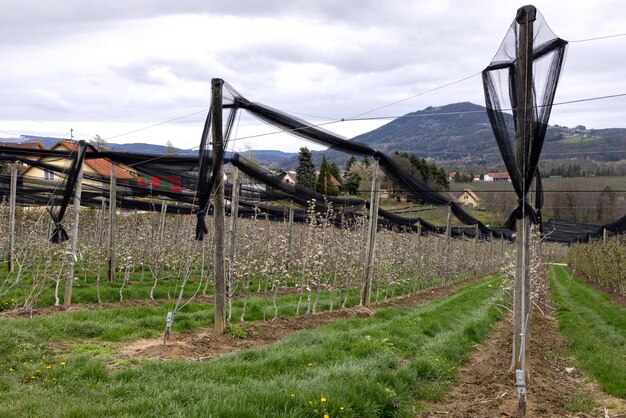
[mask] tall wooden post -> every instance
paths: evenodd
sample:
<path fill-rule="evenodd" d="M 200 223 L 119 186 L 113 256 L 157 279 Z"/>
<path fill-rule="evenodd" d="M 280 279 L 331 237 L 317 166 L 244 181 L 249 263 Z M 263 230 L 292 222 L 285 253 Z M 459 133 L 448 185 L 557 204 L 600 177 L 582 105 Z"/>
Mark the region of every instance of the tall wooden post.
<path fill-rule="evenodd" d="M 115 260 L 116 254 L 116 205 L 116 174 L 115 165 L 111 163 L 110 189 L 109 208 L 109 245 L 108 280 L 110 282 L 114 282 L 115 278 L 116 264 Z"/>
<path fill-rule="evenodd" d="M 14 248 L 15 232 L 15 220 L 16 204 L 17 182 L 17 162 L 13 162 L 11 165 L 10 194 L 9 209 L 9 232 L 8 255 L 8 273 L 12 273 L 13 271 Z"/>
<path fill-rule="evenodd" d="M 77 260 L 76 252 L 78 236 L 79 217 L 82 191 L 83 165 L 82 163 L 78 168 L 77 178 L 75 186 L 73 205 L 73 221 L 71 233 L 71 247 L 70 252 L 66 253 L 68 264 L 68 269 L 66 277 L 64 296 L 64 307 L 69 308 L 71 304 L 71 300 L 74 274 L 74 267 Z M 83 155 L 86 144 L 84 141 L 80 141 L 78 147 L 77 158 Z"/>
<path fill-rule="evenodd" d="M 379 164 L 376 159 L 372 165 L 372 179 L 371 196 L 369 212 L 369 232 L 367 237 L 364 270 L 364 277 L 361 294 L 361 305 L 366 306 L 370 304 L 372 283 L 374 271 L 375 248 L 378 213 L 380 194 L 380 183 Z"/>
<path fill-rule="evenodd" d="M 606 243 L 607 239 L 607 234 L 608 236 L 607 229 L 605 228 L 603 228 L 603 243 Z"/>
<path fill-rule="evenodd" d="M 214 329 L 216 333 L 223 334 L 225 330 L 226 317 L 225 314 L 225 304 L 226 300 L 225 291 L 225 253 L 224 249 L 225 241 L 225 228 L 224 199 L 223 162 L 220 157 L 222 153 L 223 143 L 222 110 L 222 95 L 223 79 L 212 79 L 212 148 L 213 164 L 217 164 L 216 176 L 213 187 L 214 191 L 214 214 L 215 236 L 215 276 Z"/>
<path fill-rule="evenodd" d="M 530 219 L 527 215 L 516 222 L 516 273 L 514 291 L 514 317 L 513 360 L 516 377 L 517 394 L 520 399 L 520 413 L 525 414 L 526 380 L 529 374 L 526 365 L 526 349 L 529 340 L 530 296 Z M 517 15 L 517 22 L 519 26 L 518 43 L 518 58 L 516 68 L 516 87 L 517 104 L 516 135 L 516 157 L 521 176 L 525 176 L 528 164 L 532 137 L 533 97 L 533 76 L 532 72 L 533 58 L 533 32 L 534 10 L 530 7 L 519 8 Z"/>

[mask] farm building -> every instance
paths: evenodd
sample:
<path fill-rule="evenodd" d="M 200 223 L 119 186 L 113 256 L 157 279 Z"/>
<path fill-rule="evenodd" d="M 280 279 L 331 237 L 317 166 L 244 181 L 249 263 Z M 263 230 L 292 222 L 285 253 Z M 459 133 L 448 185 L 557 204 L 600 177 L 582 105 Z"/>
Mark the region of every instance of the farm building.
<path fill-rule="evenodd" d="M 493 172 L 491 173 L 486 173 L 484 177 L 484 181 L 489 182 L 511 182 L 511 180 L 510 175 L 506 172 Z"/>
<path fill-rule="evenodd" d="M 457 201 L 462 204 L 473 208 L 477 208 L 479 207 L 479 203 L 481 199 L 470 189 L 464 189 L 460 196 L 458 197 Z"/>
<path fill-rule="evenodd" d="M 85 159 L 83 171 L 86 175 L 99 176 L 107 179 L 111 177 L 111 169 L 112 165 L 110 161 L 104 158 L 98 158 L 96 159 Z M 51 182 L 57 182 L 63 180 L 55 172 L 34 166 L 26 169 L 22 175 L 40 179 Z M 54 157 L 43 157 L 39 161 L 53 166 L 58 167 L 62 170 L 69 168 L 73 160 Z M 78 143 L 67 140 L 56 143 L 51 149 L 55 151 L 77 151 L 78 147 Z M 116 166 L 116 175 L 117 179 L 130 180 L 136 177 L 129 171 Z M 83 183 L 95 186 L 100 186 L 99 182 L 91 180 L 85 179 Z M 93 146 L 87 144 L 86 153 L 97 151 Z"/>

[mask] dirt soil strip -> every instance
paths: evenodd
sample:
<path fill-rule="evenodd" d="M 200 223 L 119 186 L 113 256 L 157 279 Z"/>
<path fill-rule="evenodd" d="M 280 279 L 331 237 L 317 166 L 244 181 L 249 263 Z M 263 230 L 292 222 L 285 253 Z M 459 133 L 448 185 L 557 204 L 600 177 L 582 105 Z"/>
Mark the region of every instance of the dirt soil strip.
<path fill-rule="evenodd" d="M 554 317 L 535 312 L 531 322 L 531 329 L 529 351 L 530 377 L 527 383 L 527 417 L 609 417 L 626 416 L 626 401 L 605 394 L 593 383 L 572 366 L 572 360 L 562 357 L 566 344 L 558 331 L 558 324 Z M 418 417 L 507 417 L 518 416 L 518 400 L 516 393 L 514 373 L 509 371 L 511 363 L 512 339 L 511 332 L 512 326 L 509 321 L 503 320 L 496 325 L 483 344 L 474 351 L 465 366 L 460 369 L 460 385 L 456 387 L 440 402 L 430 405 L 428 413 L 418 415 Z M 597 406 L 591 414 L 580 413 L 574 414 L 566 409 L 566 405 L 574 395 L 583 393 L 597 402 Z"/>
<path fill-rule="evenodd" d="M 299 330 L 317 328 L 329 323 L 343 319 L 357 317 L 367 317 L 373 314 L 373 309 L 388 307 L 416 307 L 424 305 L 434 300 L 444 297 L 452 291 L 479 280 L 479 278 L 473 278 L 440 287 L 427 289 L 415 294 L 375 305 L 370 308 L 362 307 L 347 308 L 331 312 L 326 311 L 317 313 L 307 318 L 279 318 L 272 321 L 247 323 L 239 326 L 247 333 L 246 339 L 239 339 L 230 334 L 219 335 L 214 333 L 212 329 L 206 329 L 195 332 L 180 334 L 172 334 L 169 341 L 164 346 L 162 338 L 139 340 L 123 347 L 120 352 L 120 358 L 137 357 L 159 359 L 189 359 L 203 361 L 229 353 L 244 350 L 249 348 L 265 346 Z"/>

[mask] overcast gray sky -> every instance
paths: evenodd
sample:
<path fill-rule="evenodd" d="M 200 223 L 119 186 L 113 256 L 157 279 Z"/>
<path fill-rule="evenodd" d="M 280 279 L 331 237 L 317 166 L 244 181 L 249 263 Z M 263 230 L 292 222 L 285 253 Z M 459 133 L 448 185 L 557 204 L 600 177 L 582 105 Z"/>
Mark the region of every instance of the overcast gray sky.
<path fill-rule="evenodd" d="M 489 64 L 522 2 L 509 0 L 356 1 L 208 0 L 0 0 L 0 137 L 28 135 L 68 136 L 71 127 L 79 138 L 88 139 L 98 134 L 112 142 L 146 142 L 163 144 L 170 139 L 177 147 L 188 148 L 198 145 L 210 98 L 210 78 L 221 77 L 245 97 L 316 122 L 352 117 L 476 73 Z M 608 39 L 571 43 L 556 101 L 567 101 L 626 92 L 626 36 Z M 565 1 L 546 0 L 533 2 L 556 34 L 567 40 L 580 40 L 626 32 L 626 7 L 619 0 Z M 554 107 L 550 123 L 571 126 L 581 124 L 594 128 L 626 127 L 626 98 L 616 98 Z M 479 76 L 372 113 L 367 116 L 397 116 L 429 106 L 468 101 L 484 105 L 481 80 Z M 301 143 L 278 135 L 246 138 L 257 133 L 274 131 L 245 116 L 238 123 L 236 148 L 297 150 Z M 326 127 L 349 137 L 372 129 L 389 120 L 365 122 L 341 122 Z M 196 114 L 147 129 L 142 128 L 192 113 Z"/>

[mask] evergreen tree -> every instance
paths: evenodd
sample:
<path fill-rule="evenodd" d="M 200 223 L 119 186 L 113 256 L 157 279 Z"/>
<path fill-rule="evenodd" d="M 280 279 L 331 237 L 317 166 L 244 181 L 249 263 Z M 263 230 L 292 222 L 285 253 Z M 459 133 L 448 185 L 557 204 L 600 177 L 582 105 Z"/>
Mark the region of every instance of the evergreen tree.
<path fill-rule="evenodd" d="M 359 163 L 355 157 L 351 155 L 351 157 L 347 163 L 346 168 L 344 172 L 344 180 L 342 186 L 342 191 L 348 194 L 353 195 L 358 195 L 359 185 L 361 181 L 361 178 L 359 174 L 360 169 L 359 165 L 364 165 L 363 163 Z"/>
<path fill-rule="evenodd" d="M 306 147 L 300 147 L 298 159 L 299 163 L 296 172 L 297 184 L 299 185 L 314 190 L 316 181 L 315 170 L 312 160 L 312 155 L 310 150 Z"/>
<path fill-rule="evenodd" d="M 340 182 L 342 182 L 342 177 L 339 169 L 336 163 L 334 161 L 330 166 L 330 172 L 333 177 Z"/>
<path fill-rule="evenodd" d="M 357 160 L 355 156 L 353 154 L 348 161 L 344 172 L 344 178 L 347 177 L 348 173 L 349 173 L 351 168 L 353 164 L 357 162 Z"/>
<path fill-rule="evenodd" d="M 315 190 L 320 193 L 331 196 L 336 196 L 340 193 L 337 188 L 333 183 L 331 179 L 331 173 L 330 166 L 324 154 L 322 161 L 319 174 L 315 186 Z"/>

